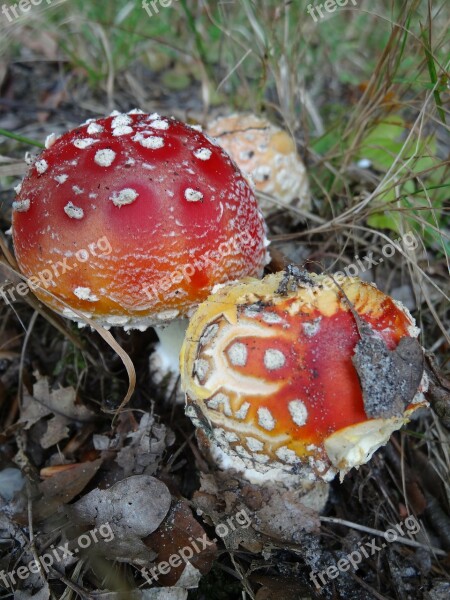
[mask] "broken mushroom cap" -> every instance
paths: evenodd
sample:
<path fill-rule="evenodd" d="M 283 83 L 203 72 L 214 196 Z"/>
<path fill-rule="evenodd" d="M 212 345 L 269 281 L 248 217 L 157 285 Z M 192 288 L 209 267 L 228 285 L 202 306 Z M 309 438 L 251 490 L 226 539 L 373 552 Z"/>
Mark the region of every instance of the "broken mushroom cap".
<path fill-rule="evenodd" d="M 310 209 L 311 201 L 308 180 L 305 167 L 297 151 L 295 142 L 287 132 L 274 125 L 265 119 L 249 114 L 234 114 L 229 116 L 221 117 L 210 123 L 207 129 L 207 133 L 216 139 L 245 174 L 249 175 L 257 190 L 272 195 L 286 204 L 292 204 L 298 207 Z M 280 207 L 262 199 L 259 204 L 266 215 Z"/>
<path fill-rule="evenodd" d="M 244 178 L 225 152 L 198 130 L 174 119 L 134 110 L 127 114 L 114 113 L 109 117 L 90 121 L 56 139 L 53 135 L 47 139 L 47 147 L 34 163 L 19 190 L 13 206 L 13 240 L 18 264 L 33 286 L 38 297 L 57 312 L 76 321 L 83 321 L 74 311 L 78 311 L 105 327 L 116 325 L 142 329 L 167 323 L 173 319 L 188 315 L 199 302 L 206 298 L 216 283 L 234 280 L 246 275 L 260 276 L 267 261 L 265 226 L 252 191 Z"/>
<path fill-rule="evenodd" d="M 420 407 L 427 405 L 422 392 L 426 386 L 422 380 L 414 397 L 398 416 L 371 419 L 366 415 L 361 383 L 353 359 L 360 337 L 355 317 L 368 326 L 376 340 L 383 340 L 387 349 L 394 350 L 401 339 L 417 337 L 419 331 L 407 309 L 375 287 L 356 278 L 340 277 L 340 287 L 328 276 L 311 274 L 309 283 L 279 293 L 284 274 L 278 273 L 257 281 L 250 279 L 221 287 L 199 306 L 190 323 L 180 357 L 182 386 L 186 394 L 187 412 L 195 424 L 208 438 L 211 446 L 223 465 L 245 472 L 248 479 L 282 479 L 286 473 L 299 475 L 309 481 L 330 481 L 339 470 L 342 476 L 353 467 L 357 467 L 368 461 L 376 449 L 387 442 L 391 434 L 409 420 L 410 415 Z"/>

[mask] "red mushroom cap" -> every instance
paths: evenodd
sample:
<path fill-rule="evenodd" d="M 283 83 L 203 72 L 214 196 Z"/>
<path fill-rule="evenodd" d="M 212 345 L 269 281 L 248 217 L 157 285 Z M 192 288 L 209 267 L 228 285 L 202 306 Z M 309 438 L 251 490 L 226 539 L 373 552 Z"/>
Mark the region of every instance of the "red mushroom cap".
<path fill-rule="evenodd" d="M 399 415 L 382 418 L 369 418 L 366 413 L 361 384 L 352 359 L 360 337 L 356 321 L 347 301 L 351 302 L 362 323 L 366 323 L 377 339 L 383 339 L 389 351 L 395 349 L 403 337 L 417 337 L 418 331 L 408 310 L 372 285 L 355 278 L 342 278 L 339 289 L 330 277 L 311 275 L 311 284 L 280 294 L 279 287 L 284 274 L 267 275 L 262 281 L 249 280 L 224 286 L 200 305 L 190 322 L 180 357 L 182 385 L 186 393 L 187 414 L 231 460 L 239 470 L 249 469 L 262 474 L 277 471 L 303 474 L 305 479 L 331 479 L 338 470 L 343 474 L 353 467 L 365 463 L 377 448 L 388 441 L 391 433 L 402 426 L 414 410 L 426 404 L 422 392 L 424 388 L 418 386 L 416 397 Z"/>
<path fill-rule="evenodd" d="M 56 139 L 52 137 L 24 180 L 13 207 L 13 237 L 17 260 L 22 271 L 37 288 L 36 295 L 55 310 L 77 320 L 70 308 L 83 312 L 102 325 L 118 324 L 142 328 L 186 315 L 195 305 L 206 297 L 214 285 L 247 275 L 260 276 L 267 259 L 264 223 L 253 194 L 241 173 L 223 150 L 199 131 L 172 118 L 148 115 L 136 110 L 88 122 Z M 44 292 L 45 286 L 56 298 Z"/>

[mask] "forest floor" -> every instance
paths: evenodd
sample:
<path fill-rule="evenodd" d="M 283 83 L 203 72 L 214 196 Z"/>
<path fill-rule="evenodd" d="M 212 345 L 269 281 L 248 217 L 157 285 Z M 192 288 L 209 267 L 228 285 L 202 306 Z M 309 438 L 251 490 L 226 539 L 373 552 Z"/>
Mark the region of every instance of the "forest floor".
<path fill-rule="evenodd" d="M 201 600 L 326 598 L 443 600 L 450 598 L 450 215 L 450 71 L 449 6 L 445 3 L 408 0 L 404 3 L 354 2 L 331 12 L 308 14 L 306 2 L 156 2 L 150 15 L 141 2 L 57 0 L 29 6 L 29 12 L 0 13 L 0 226 L 4 255 L 0 264 L 2 290 L 14 281 L 13 245 L 9 234 L 14 189 L 28 170 L 23 153 L 37 154 L 49 133 L 60 135 L 89 119 L 136 107 L 204 126 L 216 116 L 242 110 L 264 115 L 291 133 L 309 174 L 312 202 L 309 209 L 274 206 L 267 220 L 274 264 L 297 263 L 312 271 L 340 271 L 373 252 L 378 263 L 359 275 L 409 308 L 421 330 L 420 343 L 433 356 L 443 381 L 440 401 L 421 411 L 362 467 L 333 482 L 325 509 L 304 531 L 290 522 L 281 503 L 273 508 L 265 534 L 244 510 L 229 512 L 229 490 L 208 479 L 208 466 L 197 445 L 194 428 L 182 405 L 155 383 L 149 361 L 158 339 L 153 331 L 125 333 L 118 327 L 110 332 L 133 363 L 137 379 L 130 403 L 114 417 L 130 385 L 121 355 L 96 330 L 80 329 L 43 306 L 31 293 L 12 302 L 0 301 L 0 598 L 191 599 Z M 192 544 L 192 536 L 217 540 L 194 554 L 191 569 L 174 568 L 150 585 L 137 564 L 161 561 Z M 44 572 L 18 576 L 20 566 L 87 535 L 86 549 L 77 557 L 61 556 Z M 331 578 L 318 591 L 311 578 L 363 546 L 375 549 L 354 568 Z M 105 525 L 98 543 L 91 534 L 99 504 L 104 505 L 104 522 L 115 520 L 116 536 Z M 383 534 L 402 522 L 411 524 L 398 541 L 386 544 Z M 382 250 L 397 238 L 410 241 L 390 257 Z M 220 536 L 217 524 L 235 520 Z M 126 511 L 129 501 L 145 497 L 133 503 L 133 516 Z M 128 477 L 135 477 L 133 485 L 120 486 Z M 272 521 L 281 523 L 278 537 Z"/>

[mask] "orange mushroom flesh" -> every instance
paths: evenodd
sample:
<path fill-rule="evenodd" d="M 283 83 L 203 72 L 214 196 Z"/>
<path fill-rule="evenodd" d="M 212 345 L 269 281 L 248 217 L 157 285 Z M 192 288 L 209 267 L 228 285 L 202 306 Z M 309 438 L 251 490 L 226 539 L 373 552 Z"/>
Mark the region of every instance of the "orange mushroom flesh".
<path fill-rule="evenodd" d="M 278 273 L 257 281 L 249 278 L 238 283 L 223 286 L 199 306 L 190 323 L 181 354 L 182 385 L 186 395 L 187 413 L 208 436 L 212 444 L 225 454 L 240 470 L 247 470 L 253 474 L 296 473 L 306 480 L 331 480 L 339 470 L 342 475 L 367 462 L 375 450 L 387 442 L 392 432 L 400 428 L 418 408 L 426 405 L 422 381 L 414 398 L 401 415 L 387 418 L 369 418 L 366 414 L 360 380 L 352 360 L 360 335 L 353 310 L 378 338 L 382 338 L 389 350 L 394 350 L 403 337 L 417 337 L 419 331 L 407 309 L 375 287 L 356 278 L 341 278 L 338 286 L 331 277 L 311 274 L 311 285 L 302 285 L 284 294 L 278 293 L 284 274 Z"/>

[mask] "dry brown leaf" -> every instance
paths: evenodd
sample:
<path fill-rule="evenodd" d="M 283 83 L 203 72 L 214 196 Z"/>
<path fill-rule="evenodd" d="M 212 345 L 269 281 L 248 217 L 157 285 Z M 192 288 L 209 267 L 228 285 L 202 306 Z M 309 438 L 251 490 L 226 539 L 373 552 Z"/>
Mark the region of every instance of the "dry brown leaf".
<path fill-rule="evenodd" d="M 280 542 L 301 543 L 303 535 L 306 533 L 318 532 L 320 528 L 319 514 L 313 509 L 308 507 L 303 504 L 301 494 L 297 491 L 286 491 L 273 486 L 270 496 L 258 512 L 256 521 L 253 525 L 254 529 Z"/>
<path fill-rule="evenodd" d="M 419 388 L 424 369 L 424 357 L 423 350 L 417 339 L 409 337 L 403 337 L 394 350 L 389 350 L 384 340 L 360 330 L 361 338 L 355 348 L 355 353 L 352 360 L 358 375 L 363 393 L 364 409 L 367 416 L 371 418 L 386 418 L 402 416 L 407 406 L 411 403 Z"/>
<path fill-rule="evenodd" d="M 214 474 L 202 475 L 200 490 L 194 494 L 194 502 L 198 509 L 207 515 L 216 527 L 220 522 L 226 523 L 229 517 L 245 511 L 252 525 L 248 527 L 237 527 L 229 532 L 225 541 L 227 548 L 235 550 L 241 545 L 252 552 L 261 552 L 265 544 L 270 543 L 284 548 L 287 544 L 300 544 L 304 533 L 317 533 L 320 529 L 319 513 L 310 506 L 311 498 L 306 507 L 303 503 L 302 492 L 298 490 L 287 490 L 280 484 L 268 482 L 261 486 L 252 484 L 240 479 L 237 475 L 233 477 L 229 474 L 218 471 Z M 319 484 L 317 493 L 321 494 L 321 484 Z"/>
<path fill-rule="evenodd" d="M 217 547 L 214 540 L 210 541 L 203 528 L 194 517 L 190 508 L 185 501 L 181 500 L 174 505 L 164 521 L 158 529 L 145 539 L 145 543 L 158 554 L 157 563 L 165 561 L 185 547 L 191 547 L 193 555 L 189 562 L 197 572 L 185 573 L 187 565 L 183 561 L 178 567 L 172 567 L 168 574 L 160 574 L 157 582 L 165 586 L 182 585 L 189 588 L 197 587 L 199 578 L 209 572 L 212 567 L 217 555 Z"/>
<path fill-rule="evenodd" d="M 56 465 L 45 467 L 40 470 L 40 476 L 42 479 L 46 479 L 55 475 L 59 473 L 69 471 L 85 463 L 74 463 L 72 464 L 64 464 Z"/>
<path fill-rule="evenodd" d="M 174 443 L 175 437 L 172 431 L 168 429 L 162 424 L 156 423 L 154 417 L 149 413 L 145 413 L 142 417 L 136 430 L 132 431 L 127 434 L 128 443 L 119 451 L 116 458 L 116 462 L 123 468 L 125 477 L 134 474 L 138 475 L 143 474 L 151 475 L 155 473 L 160 463 L 162 456 L 166 449 Z"/>
<path fill-rule="evenodd" d="M 41 438 L 40 442 L 43 449 L 47 449 L 58 443 L 69 435 L 69 427 L 67 426 L 68 420 L 58 415 L 47 421 L 47 429 Z"/>
<path fill-rule="evenodd" d="M 56 474 L 40 483 L 37 490 L 40 497 L 33 501 L 33 519 L 37 523 L 52 515 L 62 506 L 68 503 L 81 492 L 95 475 L 102 464 L 102 458 L 98 460 L 77 465 L 69 471 L 64 471 Z M 25 511 L 21 511 L 14 516 L 14 520 L 21 524 L 28 524 L 28 515 Z"/>
<path fill-rule="evenodd" d="M 50 409 L 53 414 L 62 416 L 70 420 L 82 422 L 90 422 L 95 418 L 95 414 L 83 405 L 76 403 L 77 398 L 75 389 L 72 387 L 62 388 L 55 390 L 50 390 L 47 377 L 42 377 L 37 371 L 33 373 L 37 380 L 33 387 L 33 395 L 36 400 L 44 406 Z"/>
<path fill-rule="evenodd" d="M 40 440 L 41 447 L 46 449 L 56 444 L 69 435 L 69 425 L 72 421 L 90 422 L 95 418 L 95 414 L 82 405 L 76 403 L 77 398 L 74 388 L 70 387 L 50 391 L 48 379 L 35 372 L 36 382 L 33 386 L 33 398 L 27 394 L 24 395 L 20 421 L 27 430 L 43 418 L 53 415 L 47 422 L 47 428 Z"/>
<path fill-rule="evenodd" d="M 432 353 L 427 352 L 425 357 L 426 361 L 426 369 L 429 379 L 429 388 L 426 397 L 429 401 L 434 411 L 446 428 L 450 430 L 450 380 L 446 378 L 440 370 L 435 357 Z"/>
<path fill-rule="evenodd" d="M 23 398 L 23 402 L 21 412 L 20 422 L 24 427 L 24 429 L 28 430 L 35 424 L 43 418 L 51 414 L 51 409 L 42 404 L 38 402 L 31 396 L 25 393 Z"/>
<path fill-rule="evenodd" d="M 129 477 L 104 490 L 94 489 L 70 507 L 68 514 L 72 521 L 81 525 L 94 525 L 98 527 L 108 522 L 114 534 L 114 540 L 107 542 L 99 542 L 96 546 L 96 551 L 119 561 L 145 565 L 154 558 L 154 553 L 150 551 L 141 540 L 149 535 L 158 528 L 170 509 L 171 501 L 171 495 L 165 484 L 153 477 L 145 475 Z"/>
<path fill-rule="evenodd" d="M 408 503 L 412 509 L 415 515 L 420 515 L 424 512 L 427 507 L 427 501 L 420 486 L 418 481 L 414 480 L 405 481 L 406 496 L 408 500 Z"/>
<path fill-rule="evenodd" d="M 44 481 L 39 485 L 39 489 L 44 495 L 43 499 L 34 505 L 34 513 L 36 516 L 36 510 L 40 508 L 49 514 L 55 510 L 55 506 L 49 507 L 50 503 L 59 505 L 66 504 L 69 502 L 82 491 L 95 475 L 102 464 L 102 458 L 97 460 L 80 464 L 69 471 L 63 471 Z"/>

